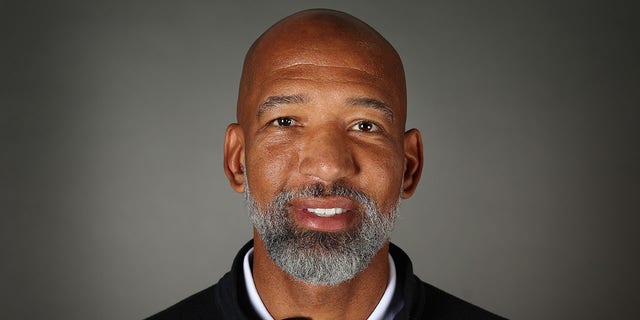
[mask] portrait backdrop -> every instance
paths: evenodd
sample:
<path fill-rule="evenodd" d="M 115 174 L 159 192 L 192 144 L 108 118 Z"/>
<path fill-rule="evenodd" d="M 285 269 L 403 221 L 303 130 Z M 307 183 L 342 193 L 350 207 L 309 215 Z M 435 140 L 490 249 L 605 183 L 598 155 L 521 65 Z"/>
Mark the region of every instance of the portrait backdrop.
<path fill-rule="evenodd" d="M 408 128 L 416 127 L 423 133 L 425 166 L 417 194 L 401 204 L 399 222 L 392 239 L 413 258 L 415 272 L 425 281 L 484 308 L 512 319 L 637 319 L 640 239 L 638 235 L 639 165 L 639 29 L 637 6 L 628 1 L 27 1 L 0 2 L 1 35 L 0 54 L 1 193 L 0 238 L 2 245 L 0 319 L 142 319 L 214 283 L 229 269 L 235 253 L 252 235 L 242 197 L 230 189 L 222 167 L 224 130 L 234 119 L 243 56 L 253 41 L 274 22 L 301 9 L 323 7 L 346 11 L 373 26 L 395 46 L 404 61 L 408 87 Z"/>

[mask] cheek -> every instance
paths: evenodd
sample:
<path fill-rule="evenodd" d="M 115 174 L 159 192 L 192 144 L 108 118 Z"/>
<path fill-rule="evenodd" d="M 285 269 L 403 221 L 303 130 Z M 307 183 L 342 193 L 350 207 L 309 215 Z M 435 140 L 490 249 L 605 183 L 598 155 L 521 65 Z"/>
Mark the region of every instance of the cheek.
<path fill-rule="evenodd" d="M 361 184 L 380 206 L 385 209 L 389 209 L 394 206 L 400 196 L 404 170 L 404 158 L 402 150 L 379 149 L 374 152 L 368 152 L 359 157 L 359 163 L 362 171 L 360 175 Z"/>
<path fill-rule="evenodd" d="M 270 201 L 276 193 L 285 188 L 298 157 L 297 151 L 289 144 L 269 144 L 264 142 L 255 144 L 255 147 L 248 147 L 246 153 L 246 167 L 249 184 L 252 194 L 256 199 L 264 203 Z"/>

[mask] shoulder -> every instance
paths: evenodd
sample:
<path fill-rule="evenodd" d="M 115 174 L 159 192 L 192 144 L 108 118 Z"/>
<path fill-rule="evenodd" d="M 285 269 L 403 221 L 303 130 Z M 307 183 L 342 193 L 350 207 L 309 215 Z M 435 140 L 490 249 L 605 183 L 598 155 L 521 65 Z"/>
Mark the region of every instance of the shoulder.
<path fill-rule="evenodd" d="M 158 313 L 146 319 L 147 320 L 167 320 L 171 319 L 182 320 L 193 320 L 218 319 L 219 312 L 216 307 L 215 300 L 215 295 L 216 285 L 212 286 L 193 295 Z"/>
<path fill-rule="evenodd" d="M 448 293 L 423 281 L 414 274 L 410 258 L 398 247 L 391 243 L 389 249 L 394 261 L 396 268 L 398 294 L 402 297 L 403 307 L 398 315 L 397 319 L 423 319 L 446 320 L 472 319 L 475 320 L 498 320 L 503 318 Z"/>
<path fill-rule="evenodd" d="M 458 319 L 499 320 L 503 318 L 446 292 L 429 284 L 422 281 L 418 278 L 414 276 L 419 288 L 413 297 L 407 297 L 408 300 L 413 300 L 413 303 L 421 304 L 424 318 L 445 320 L 446 319 Z"/>
<path fill-rule="evenodd" d="M 245 255 L 253 246 L 253 242 L 249 240 L 236 256 L 232 265 L 231 271 L 225 274 L 216 284 L 193 295 L 162 311 L 146 320 L 166 320 L 164 319 L 189 320 L 228 319 L 251 319 L 256 318 L 250 307 L 250 303 L 246 293 L 242 265 Z"/>

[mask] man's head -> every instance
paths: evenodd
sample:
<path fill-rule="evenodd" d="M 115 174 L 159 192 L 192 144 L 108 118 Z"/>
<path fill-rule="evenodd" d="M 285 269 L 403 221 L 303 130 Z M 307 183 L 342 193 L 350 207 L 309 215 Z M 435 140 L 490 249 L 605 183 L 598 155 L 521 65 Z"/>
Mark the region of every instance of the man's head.
<path fill-rule="evenodd" d="M 399 199 L 411 197 L 416 188 L 422 168 L 422 147 L 419 133 L 415 130 L 405 131 L 406 109 L 406 92 L 403 68 L 399 56 L 390 44 L 370 26 L 348 14 L 327 10 L 308 10 L 287 17 L 270 28 L 251 47 L 246 57 L 241 80 L 237 110 L 238 123 L 228 126 L 225 144 L 225 171 L 234 190 L 245 193 L 257 233 L 256 241 L 263 241 L 270 256 L 281 268 L 297 278 L 315 284 L 335 284 L 349 279 L 366 267 L 373 256 L 386 244 L 392 228 Z"/>

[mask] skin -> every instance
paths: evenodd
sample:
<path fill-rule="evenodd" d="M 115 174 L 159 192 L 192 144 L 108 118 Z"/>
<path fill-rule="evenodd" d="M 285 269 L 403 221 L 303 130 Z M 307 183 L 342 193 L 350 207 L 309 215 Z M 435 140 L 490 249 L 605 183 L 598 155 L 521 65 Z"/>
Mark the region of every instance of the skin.
<path fill-rule="evenodd" d="M 368 25 L 344 13 L 327 10 L 310 10 L 297 13 L 282 20 L 268 30 L 253 44 L 246 57 L 241 81 L 237 110 L 237 123 L 228 126 L 225 141 L 225 171 L 232 188 L 238 192 L 245 192 L 244 173 L 250 182 L 251 192 L 258 206 L 265 208 L 277 193 L 284 189 L 298 189 L 313 183 L 321 183 L 327 186 L 340 182 L 369 194 L 383 212 L 389 212 L 399 198 L 408 199 L 415 191 L 423 165 L 421 136 L 416 129 L 405 131 L 406 109 L 406 92 L 403 67 L 398 55 L 391 45 Z M 372 312 L 385 290 L 388 280 L 388 242 L 376 255 L 366 269 L 350 280 L 334 286 L 311 285 L 295 279 L 278 267 L 270 258 L 259 235 L 254 231 L 254 251 L 253 274 L 257 290 L 270 313 L 276 319 L 301 316 L 316 319 L 365 319 Z M 359 221 L 360 215 L 357 206 L 351 199 L 332 197 L 295 200 L 290 211 L 298 227 L 328 232 L 345 231 Z M 332 218 L 320 218 L 304 212 L 307 207 L 318 208 L 349 207 L 349 212 Z"/>

